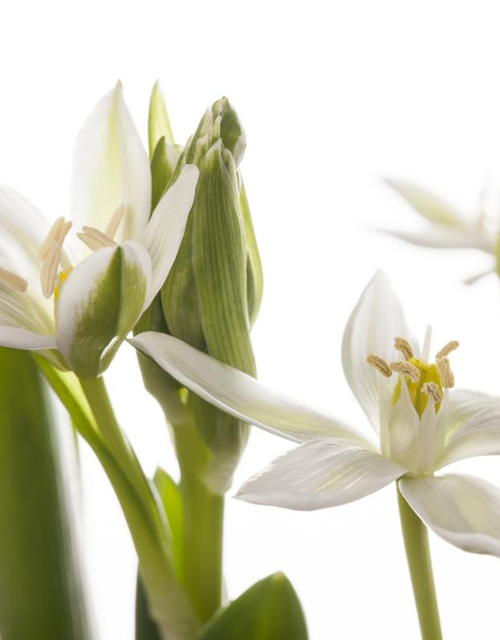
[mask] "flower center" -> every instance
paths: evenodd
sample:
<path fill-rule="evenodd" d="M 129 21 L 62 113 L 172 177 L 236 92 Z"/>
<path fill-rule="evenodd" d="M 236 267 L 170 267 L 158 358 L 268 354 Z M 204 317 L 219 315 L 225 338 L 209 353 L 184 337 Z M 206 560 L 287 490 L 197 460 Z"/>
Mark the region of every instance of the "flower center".
<path fill-rule="evenodd" d="M 385 377 L 389 377 L 394 373 L 399 374 L 399 378 L 393 392 L 392 404 L 395 405 L 401 394 L 401 385 L 406 383 L 409 393 L 411 402 L 421 417 L 429 401 L 434 402 L 436 413 L 443 398 L 443 389 L 453 387 L 455 383 L 454 376 L 449 363 L 448 355 L 460 345 L 457 341 L 450 341 L 437 353 L 435 363 L 429 363 L 415 357 L 410 343 L 405 338 L 397 337 L 393 340 L 395 349 L 401 353 L 404 360 L 388 363 L 378 355 L 371 353 L 367 356 L 367 363 L 375 368 Z"/>
<path fill-rule="evenodd" d="M 71 221 L 66 221 L 64 217 L 60 217 L 54 223 L 45 239 L 41 245 L 39 251 L 39 258 L 42 264 L 40 275 L 42 292 L 46 299 L 50 298 L 54 292 L 58 279 L 58 270 L 60 265 L 67 274 L 72 268 L 71 262 L 63 248 L 64 241 L 72 226 Z"/>

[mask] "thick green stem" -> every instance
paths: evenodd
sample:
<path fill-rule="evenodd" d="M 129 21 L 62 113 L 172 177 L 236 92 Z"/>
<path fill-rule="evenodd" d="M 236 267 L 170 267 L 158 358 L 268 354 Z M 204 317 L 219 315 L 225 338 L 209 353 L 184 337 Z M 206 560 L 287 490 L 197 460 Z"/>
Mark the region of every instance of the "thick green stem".
<path fill-rule="evenodd" d="M 181 483 L 184 501 L 184 556 L 185 586 L 195 610 L 202 622 L 206 622 L 217 610 L 221 606 L 222 590 L 222 559 L 224 507 L 224 497 L 210 492 L 206 487 L 201 479 L 192 478 Z"/>
<path fill-rule="evenodd" d="M 428 538 L 427 528 L 407 503 L 398 488 L 398 502 L 402 529 L 408 563 L 420 626 L 422 640 L 442 640 L 442 634 L 431 560 Z"/>
<path fill-rule="evenodd" d="M 185 586 L 193 606 L 202 623 L 206 622 L 221 605 L 223 574 L 223 536 L 224 514 L 224 496 L 215 494 L 208 489 L 203 478 L 209 453 L 196 425 L 192 419 L 174 427 L 176 450 L 181 471 L 180 487 L 183 501 L 184 529 L 183 559 Z"/>

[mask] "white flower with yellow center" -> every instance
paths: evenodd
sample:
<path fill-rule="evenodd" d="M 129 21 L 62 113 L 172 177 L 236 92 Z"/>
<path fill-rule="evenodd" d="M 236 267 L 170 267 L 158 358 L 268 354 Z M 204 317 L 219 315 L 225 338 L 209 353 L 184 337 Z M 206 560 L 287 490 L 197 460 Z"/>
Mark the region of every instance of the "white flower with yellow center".
<path fill-rule="evenodd" d="M 120 83 L 99 102 L 86 121 L 77 139 L 74 155 L 71 216 L 77 233 L 72 246 L 67 237 L 73 224 L 60 217 L 51 227 L 33 206 L 14 190 L 0 185 L 0 346 L 41 351 L 55 363 L 71 369 L 82 377 L 96 377 L 108 366 L 116 350 L 161 288 L 177 255 L 194 197 L 199 170 L 191 165 L 186 166 L 175 183 L 162 197 L 151 216 L 151 175 L 149 161 L 124 100 Z"/>
<path fill-rule="evenodd" d="M 385 276 L 378 272 L 365 289 L 347 324 L 343 341 L 342 356 L 345 375 L 354 394 L 379 437 L 379 446 L 345 423 L 307 407 L 279 393 L 267 389 L 254 379 L 217 361 L 168 335 L 146 332 L 131 340 L 132 344 L 196 394 L 238 418 L 299 443 L 298 447 L 273 461 L 267 468 L 244 484 L 237 497 L 250 502 L 303 510 L 319 509 L 344 504 L 366 496 L 397 480 L 404 498 L 421 519 L 440 536 L 464 550 L 500 556 L 500 490 L 486 481 L 465 475 L 437 473 L 446 465 L 468 457 L 500 453 L 500 400 L 480 393 L 452 389 L 454 380 L 448 357 L 459 344 L 453 340 L 436 354 L 435 362 L 429 362 L 430 334 L 428 329 L 421 355 L 416 343 L 409 335 L 401 305 Z"/>

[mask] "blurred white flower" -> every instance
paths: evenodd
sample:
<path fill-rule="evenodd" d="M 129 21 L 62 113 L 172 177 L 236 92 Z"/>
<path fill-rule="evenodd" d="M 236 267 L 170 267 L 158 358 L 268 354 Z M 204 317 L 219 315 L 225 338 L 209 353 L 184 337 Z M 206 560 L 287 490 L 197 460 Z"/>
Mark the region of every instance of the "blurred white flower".
<path fill-rule="evenodd" d="M 437 196 L 419 186 L 409 182 L 391 179 L 386 181 L 428 224 L 420 231 L 414 231 L 387 229 L 381 229 L 386 233 L 411 244 L 438 249 L 476 249 L 493 257 L 492 266 L 488 269 L 465 279 L 464 284 L 472 284 L 481 278 L 497 271 L 497 265 L 499 245 L 499 230 L 500 216 L 493 216 L 488 214 L 487 202 L 492 194 L 485 189 L 481 195 L 478 210 L 474 217 L 468 216 Z M 498 202 L 494 208 L 498 210 Z"/>

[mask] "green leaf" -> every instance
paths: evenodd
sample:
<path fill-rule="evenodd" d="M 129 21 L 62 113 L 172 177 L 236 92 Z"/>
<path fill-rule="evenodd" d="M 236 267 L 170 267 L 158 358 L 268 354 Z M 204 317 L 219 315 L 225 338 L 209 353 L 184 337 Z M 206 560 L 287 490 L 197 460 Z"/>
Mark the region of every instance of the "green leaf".
<path fill-rule="evenodd" d="M 135 629 L 135 640 L 162 640 L 161 633 L 156 623 L 150 614 L 146 592 L 142 579 L 138 574 L 136 584 L 136 606 Z"/>
<path fill-rule="evenodd" d="M 183 549 L 184 545 L 183 530 L 183 509 L 182 498 L 178 486 L 164 470 L 158 468 L 155 474 L 154 481 L 166 514 L 172 536 L 172 552 L 177 575 L 180 583 L 184 583 Z M 161 636 L 160 631 L 150 614 L 142 580 L 139 575 L 137 579 L 136 602 L 136 640 L 160 640 Z"/>
<path fill-rule="evenodd" d="M 80 563 L 75 550 L 70 511 L 61 465 L 60 437 L 51 411 L 46 387 L 31 356 L 23 352 L 0 348 L 0 634 L 4 640 L 82 640 L 91 636 L 80 569 Z"/>
<path fill-rule="evenodd" d="M 165 103 L 159 82 L 157 81 L 154 86 L 151 94 L 149 110 L 148 131 L 149 153 L 152 158 L 159 140 L 164 137 L 169 145 L 175 146 L 174 139 Z"/>
<path fill-rule="evenodd" d="M 178 578 L 181 585 L 184 581 L 183 556 L 183 505 L 182 498 L 179 487 L 167 473 L 164 469 L 158 468 L 154 477 L 154 483 L 158 490 L 165 512 L 169 525 L 172 537 L 172 551 Z"/>
<path fill-rule="evenodd" d="M 303 611 L 293 586 L 283 573 L 276 573 L 256 583 L 226 608 L 222 610 L 211 619 L 199 635 L 198 640 L 307 640 L 308 635 Z"/>

